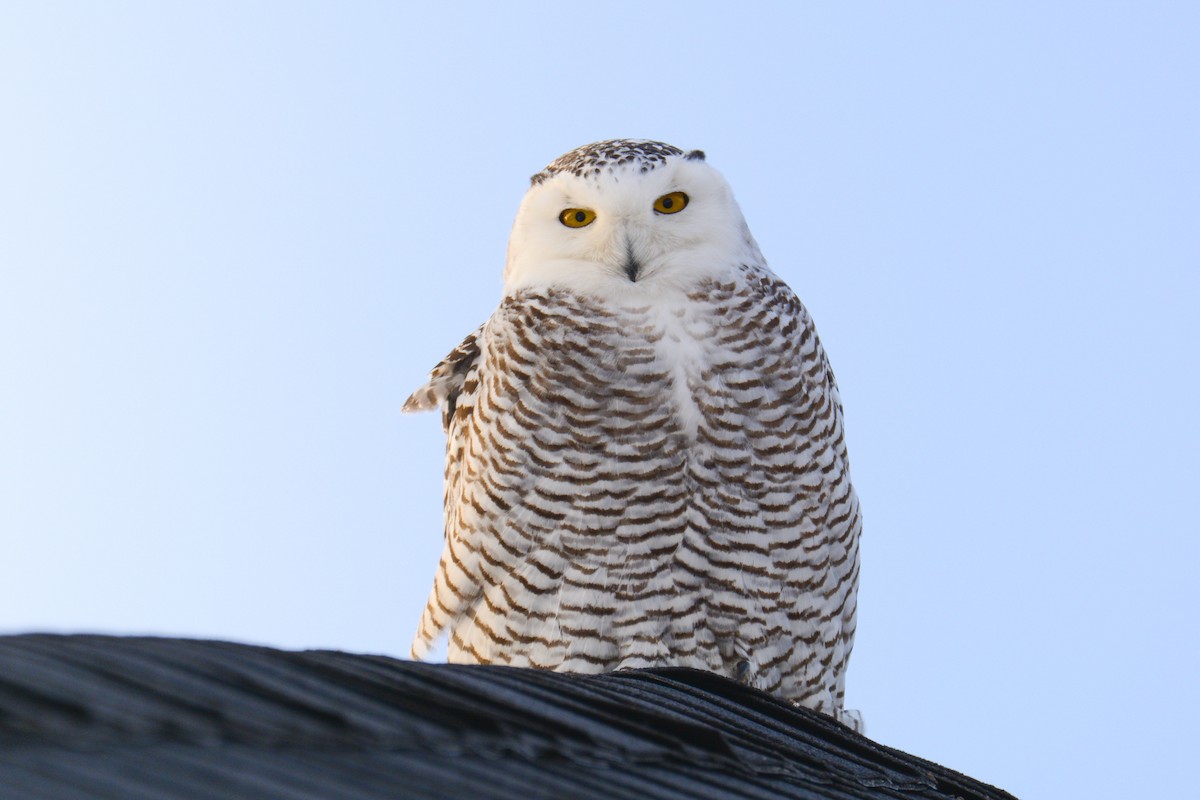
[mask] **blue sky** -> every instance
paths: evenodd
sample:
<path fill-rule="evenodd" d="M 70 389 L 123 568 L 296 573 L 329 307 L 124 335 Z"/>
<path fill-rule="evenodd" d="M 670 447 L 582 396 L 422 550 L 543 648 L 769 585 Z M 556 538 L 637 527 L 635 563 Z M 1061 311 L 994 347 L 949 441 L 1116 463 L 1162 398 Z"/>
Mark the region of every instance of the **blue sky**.
<path fill-rule="evenodd" d="M 1184 796 L 1195 788 L 1180 766 L 1195 757 L 1200 593 L 1196 586 L 1200 226 L 1200 12 L 1190 3 L 541 4 L 127 3 L 8 2 L 0 12 L 0 431 L 0 632 L 39 630 L 166 634 L 404 654 L 440 554 L 441 429 L 435 416 L 401 417 L 399 407 L 432 366 L 496 307 L 508 229 L 531 174 L 562 152 L 600 138 L 645 136 L 704 151 L 731 182 L 765 255 L 813 312 L 842 388 L 852 464 L 865 515 L 859 636 L 849 678 L 850 704 L 863 710 L 871 737 L 997 784 L 1022 797 Z"/>

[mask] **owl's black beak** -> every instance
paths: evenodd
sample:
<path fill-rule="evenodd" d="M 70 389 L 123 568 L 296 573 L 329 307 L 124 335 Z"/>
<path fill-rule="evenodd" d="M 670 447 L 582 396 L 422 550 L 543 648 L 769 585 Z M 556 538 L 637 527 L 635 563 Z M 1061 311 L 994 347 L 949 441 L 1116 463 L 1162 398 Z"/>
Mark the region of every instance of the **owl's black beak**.
<path fill-rule="evenodd" d="M 641 265 L 634 255 L 632 242 L 626 240 L 626 259 L 624 265 L 624 270 L 631 282 L 636 282 L 641 269 Z"/>

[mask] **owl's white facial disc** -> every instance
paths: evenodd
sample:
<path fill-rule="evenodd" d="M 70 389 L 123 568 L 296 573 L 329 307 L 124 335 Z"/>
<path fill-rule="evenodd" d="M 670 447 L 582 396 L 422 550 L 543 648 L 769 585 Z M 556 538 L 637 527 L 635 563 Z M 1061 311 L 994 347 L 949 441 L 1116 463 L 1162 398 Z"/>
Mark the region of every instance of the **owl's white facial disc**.
<path fill-rule="evenodd" d="M 619 140 L 588 145 L 561 158 L 536 177 L 518 212 L 509 243 L 504 292 L 536 287 L 554 287 L 594 294 L 638 294 L 673 287 L 685 289 L 706 277 L 717 277 L 746 263 L 764 263 L 725 179 L 697 153 L 688 154 L 660 143 Z M 657 199 L 676 191 L 687 195 L 686 207 L 674 214 L 654 210 Z M 593 212 L 596 218 L 582 227 L 569 227 L 559 218 L 567 208 Z"/>

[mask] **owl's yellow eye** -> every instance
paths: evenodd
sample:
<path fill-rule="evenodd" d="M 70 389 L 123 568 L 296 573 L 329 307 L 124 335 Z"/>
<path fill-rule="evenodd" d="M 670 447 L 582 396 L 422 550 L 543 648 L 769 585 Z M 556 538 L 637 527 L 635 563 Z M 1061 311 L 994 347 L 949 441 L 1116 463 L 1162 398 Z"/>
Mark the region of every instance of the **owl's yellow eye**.
<path fill-rule="evenodd" d="M 576 228 L 580 228 L 585 227 L 590 224 L 595 220 L 596 216 L 595 212 L 589 209 L 569 208 L 561 212 L 559 216 L 560 222 L 567 227 Z"/>
<path fill-rule="evenodd" d="M 685 193 L 677 191 L 661 196 L 654 202 L 653 207 L 656 212 L 663 214 L 673 214 L 683 210 L 688 205 L 689 199 Z"/>

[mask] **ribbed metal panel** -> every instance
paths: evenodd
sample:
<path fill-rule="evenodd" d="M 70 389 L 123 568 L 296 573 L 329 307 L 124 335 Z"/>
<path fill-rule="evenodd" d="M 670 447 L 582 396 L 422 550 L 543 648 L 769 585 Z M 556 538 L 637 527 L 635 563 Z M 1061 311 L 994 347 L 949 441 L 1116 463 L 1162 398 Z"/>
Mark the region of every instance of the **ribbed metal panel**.
<path fill-rule="evenodd" d="M 666 669 L 581 676 L 499 667 L 434 665 L 332 651 L 286 652 L 241 644 L 176 639 L 29 635 L 0 638 L 0 796 L 6 800 L 259 798 L 285 800 L 466 797 L 532 800 L 539 798 L 904 798 L 994 800 L 1011 796 L 957 773 L 874 743 L 825 718 L 714 675 L 689 670 Z"/>

